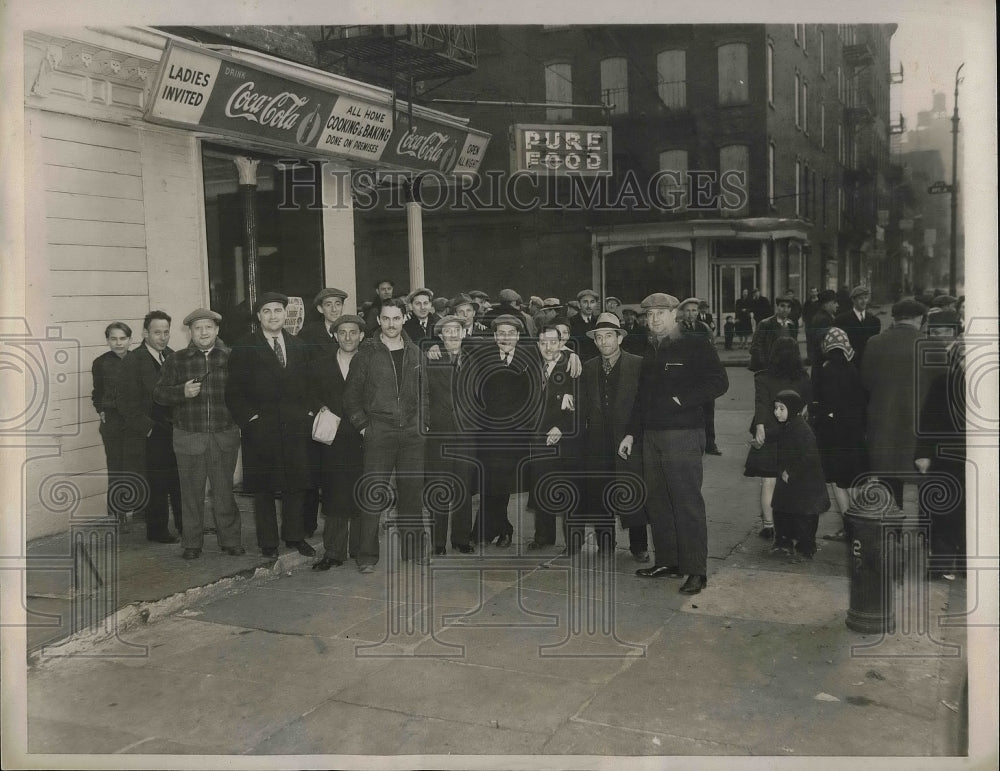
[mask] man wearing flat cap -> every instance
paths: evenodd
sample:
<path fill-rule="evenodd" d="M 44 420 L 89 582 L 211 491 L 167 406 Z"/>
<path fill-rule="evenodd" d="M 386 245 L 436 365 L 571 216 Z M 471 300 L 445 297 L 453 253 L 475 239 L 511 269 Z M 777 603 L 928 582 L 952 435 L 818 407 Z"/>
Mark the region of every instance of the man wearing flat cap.
<path fill-rule="evenodd" d="M 918 376 L 918 368 L 924 366 L 919 359 L 917 344 L 927 307 L 913 299 L 904 299 L 892 306 L 893 325 L 872 338 L 867 343 L 866 355 L 861 367 L 861 380 L 869 394 L 867 433 L 869 462 L 872 474 L 888 487 L 897 506 L 902 506 L 904 477 L 912 472 L 916 438 L 914 430 L 916 410 L 920 406 L 922 394 L 916 392 L 917 384 L 928 380 Z"/>
<path fill-rule="evenodd" d="M 307 321 L 297 335 L 298 339 L 308 344 L 308 352 L 310 359 L 320 356 L 324 353 L 337 351 L 338 342 L 334 332 L 335 323 L 343 313 L 345 300 L 349 297 L 347 291 L 334 287 L 326 287 L 319 291 L 312 302 L 321 317 Z M 304 492 L 303 501 L 303 528 L 307 537 L 311 537 L 317 527 L 320 501 L 318 479 L 320 459 L 320 444 L 311 441 L 309 449 L 310 463 L 314 479 L 313 486 Z"/>
<path fill-rule="evenodd" d="M 698 317 L 702 301 L 695 297 L 691 297 L 681 301 L 678 310 L 678 319 L 682 334 L 703 336 L 709 340 L 714 348 L 713 330 L 704 322 L 700 321 Z M 721 452 L 717 446 L 714 417 L 715 413 L 715 403 L 713 399 L 703 405 L 706 446 L 705 454 L 721 456 Z"/>
<path fill-rule="evenodd" d="M 798 326 L 790 319 L 791 303 L 789 296 L 783 295 L 776 299 L 774 314 L 761 320 L 757 325 L 753 334 L 750 347 L 750 370 L 756 372 L 766 369 L 770 362 L 771 350 L 776 340 L 783 337 L 789 337 L 793 340 L 797 340 Z"/>
<path fill-rule="evenodd" d="M 404 324 L 403 330 L 412 342 L 419 345 L 420 341 L 433 338 L 435 325 L 440 317 L 433 311 L 432 302 L 435 294 L 428 288 L 419 288 L 408 294 L 407 301 L 411 310 L 410 318 Z"/>
<path fill-rule="evenodd" d="M 824 361 L 822 349 L 822 343 L 831 327 L 835 327 L 835 318 L 838 306 L 837 295 L 835 291 L 827 289 L 820 292 L 817 297 L 818 309 L 810 320 L 807 335 L 807 349 L 810 363 L 814 372 L 818 372 Z M 817 382 L 815 375 L 812 382 Z"/>
<path fill-rule="evenodd" d="M 331 325 L 338 344 L 336 348 L 327 347 L 310 361 L 310 383 L 316 397 L 321 404 L 340 419 L 332 444 L 312 441 L 319 457 L 317 469 L 318 486 L 321 493 L 324 528 L 323 533 L 324 555 L 312 568 L 318 571 L 324 571 L 343 564 L 349 557 L 356 557 L 360 550 L 361 532 L 361 512 L 354 493 L 363 472 L 363 457 L 361 435 L 347 417 L 344 402 L 347 377 L 364 336 L 365 322 L 360 316 L 344 314 Z"/>
<path fill-rule="evenodd" d="M 833 325 L 845 331 L 855 352 L 853 363 L 856 367 L 860 367 L 863 360 L 867 344 L 870 339 L 881 332 L 881 321 L 867 310 L 870 299 L 870 291 L 867 286 L 860 285 L 855 287 L 850 294 L 850 300 L 853 307 L 841 313 L 835 317 Z"/>
<path fill-rule="evenodd" d="M 537 369 L 528 353 L 517 344 L 525 328 L 518 317 L 502 315 L 493 320 L 493 344 L 484 342 L 468 351 L 467 362 L 459 369 L 455 394 L 456 421 L 459 427 L 474 437 L 481 471 L 482 503 L 480 514 L 473 529 L 473 540 L 480 544 L 495 541 L 499 547 L 508 547 L 512 544 L 513 527 L 507 515 L 508 502 L 518 486 L 517 472 L 522 460 L 528 455 L 537 418 L 536 411 L 541 389 L 534 378 Z"/>
<path fill-rule="evenodd" d="M 651 345 L 644 357 L 638 401 L 630 420 L 629 431 L 620 444 L 618 453 L 624 458 L 630 456 L 635 439 L 641 438 L 648 510 L 654 545 L 654 566 L 637 570 L 638 575 L 651 578 L 689 576 L 680 591 L 687 594 L 699 593 L 707 584 L 707 519 L 701 489 L 703 474 L 702 457 L 706 448 L 703 405 L 728 391 L 728 379 L 713 345 L 702 335 L 683 335 L 677 324 L 676 314 L 679 301 L 666 293 L 655 293 L 643 299 L 642 308 L 647 311 Z"/>
<path fill-rule="evenodd" d="M 580 306 L 579 313 L 570 318 L 571 330 L 571 335 L 576 344 L 576 350 L 583 362 L 598 356 L 598 350 L 592 339 L 587 333 L 596 327 L 600 304 L 600 298 L 596 291 L 588 288 L 577 293 L 577 300 Z"/>
<path fill-rule="evenodd" d="M 188 314 L 183 323 L 190 329 L 190 345 L 165 359 L 152 397 L 157 404 L 172 407 L 173 434 L 172 441 L 181 485 L 183 558 L 191 560 L 200 557 L 204 540 L 204 502 L 206 481 L 210 481 L 213 510 L 219 547 L 226 553 L 236 556 L 246 553 L 241 542 L 241 522 L 233 494 L 233 478 L 240 445 L 240 432 L 225 402 L 230 351 L 219 338 L 220 314 L 206 308 L 200 308 Z"/>
<path fill-rule="evenodd" d="M 229 373 L 226 390 L 226 403 L 242 432 L 243 488 L 254 496 L 254 512 L 258 546 L 266 557 L 278 556 L 279 536 L 275 500 L 280 494 L 282 506 L 280 538 L 307 557 L 316 553 L 306 539 L 303 522 L 303 492 L 314 485 L 309 453 L 313 420 L 322 406 L 309 387 L 309 354 L 307 344 L 284 331 L 288 298 L 279 292 L 265 292 L 257 300 L 254 307 L 259 329 L 235 343 L 228 363 Z"/>
<path fill-rule="evenodd" d="M 313 304 L 320 316 L 305 322 L 297 337 L 310 345 L 310 354 L 317 352 L 324 346 L 336 348 L 337 343 L 332 328 L 335 321 L 343 314 L 345 301 L 349 296 L 347 292 L 341 289 L 333 287 L 326 287 L 319 291 L 313 300 Z"/>

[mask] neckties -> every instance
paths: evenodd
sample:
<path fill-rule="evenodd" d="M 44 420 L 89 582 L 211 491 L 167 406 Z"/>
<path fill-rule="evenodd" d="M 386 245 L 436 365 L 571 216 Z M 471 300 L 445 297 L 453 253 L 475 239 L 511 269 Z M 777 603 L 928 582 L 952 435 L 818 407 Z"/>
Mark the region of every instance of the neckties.
<path fill-rule="evenodd" d="M 279 337 L 275 336 L 273 337 L 274 345 L 274 351 L 279 364 L 283 369 L 286 363 L 283 351 L 281 346 Z"/>
<path fill-rule="evenodd" d="M 602 364 L 603 368 L 604 375 L 606 376 L 610 375 L 611 369 L 612 371 L 612 366 L 611 362 L 607 360 L 603 360 Z"/>
<path fill-rule="evenodd" d="M 162 351 L 158 353 L 159 359 L 159 363 L 162 365 L 165 361 L 164 355 L 163 355 Z"/>

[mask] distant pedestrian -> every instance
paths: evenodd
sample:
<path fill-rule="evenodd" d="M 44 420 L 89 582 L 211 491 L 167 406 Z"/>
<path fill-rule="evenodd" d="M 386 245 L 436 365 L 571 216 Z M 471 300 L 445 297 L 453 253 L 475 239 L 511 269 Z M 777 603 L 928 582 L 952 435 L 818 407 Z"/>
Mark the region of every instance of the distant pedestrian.
<path fill-rule="evenodd" d="M 753 315 L 754 328 L 764 320 L 773 314 L 773 307 L 769 299 L 761 293 L 760 288 L 754 288 L 751 299 L 751 311 Z"/>
<path fill-rule="evenodd" d="M 735 314 L 736 320 L 735 333 L 739 340 L 739 347 L 745 350 L 748 346 L 748 340 L 753 330 L 753 305 L 747 289 L 743 289 L 740 298 L 736 301 L 735 308 Z"/>
<path fill-rule="evenodd" d="M 712 332 L 712 337 L 715 338 L 718 333 L 717 327 L 713 315 L 710 311 L 710 307 L 707 301 L 703 300 L 699 302 L 697 318 L 698 321 L 706 325 Z"/>
<path fill-rule="evenodd" d="M 796 326 L 796 328 L 800 328 L 803 310 L 803 306 L 796 297 L 793 289 L 787 289 L 783 296 L 789 303 L 790 307 L 789 318 Z"/>
<path fill-rule="evenodd" d="M 812 366 L 814 373 L 818 378 L 818 370 L 823 364 L 822 343 L 829 329 L 834 326 L 837 307 L 836 293 L 832 290 L 824 290 L 818 295 L 819 307 L 810 321 L 809 330 L 807 337 L 807 349 L 809 362 Z"/>
<path fill-rule="evenodd" d="M 834 325 L 845 332 L 855 353 L 853 364 L 860 370 L 868 340 L 881 332 L 881 321 L 867 309 L 870 299 L 870 291 L 867 287 L 859 285 L 850 292 L 850 300 L 853 307 L 842 311 L 834 318 Z"/>
<path fill-rule="evenodd" d="M 724 334 L 724 350 L 732 350 L 734 338 L 736 330 L 736 326 L 733 315 L 726 316 L 723 328 Z"/>
<path fill-rule="evenodd" d="M 778 464 L 779 473 L 772 501 L 775 525 L 775 540 L 773 549 L 811 560 L 816 552 L 816 535 L 819 514 L 829 509 L 830 503 L 814 435 L 802 415 L 806 403 L 796 391 L 782 390 L 775 398 L 773 410 L 778 426 L 777 434 Z"/>
<path fill-rule="evenodd" d="M 755 372 L 767 367 L 774 343 L 778 338 L 787 337 L 797 341 L 797 327 L 790 317 L 791 306 L 788 297 L 782 297 L 777 300 L 775 314 L 759 322 L 755 328 L 750 347 L 750 369 Z"/>

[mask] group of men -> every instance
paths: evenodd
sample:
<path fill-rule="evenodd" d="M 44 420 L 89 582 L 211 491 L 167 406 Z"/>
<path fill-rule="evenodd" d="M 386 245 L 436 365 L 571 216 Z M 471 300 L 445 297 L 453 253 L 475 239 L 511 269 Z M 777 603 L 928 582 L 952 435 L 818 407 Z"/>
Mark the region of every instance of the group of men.
<path fill-rule="evenodd" d="M 451 549 L 470 554 L 489 542 L 509 547 L 514 530 L 507 513 L 512 494 L 527 489 L 536 524 L 529 550 L 555 545 L 556 516 L 562 516 L 568 555 L 580 552 L 586 527 L 593 527 L 600 552 L 613 553 L 616 515 L 629 529 L 630 549 L 638 562 L 648 562 L 647 521 L 652 529 L 654 565 L 636 571 L 644 577 L 688 577 L 681 591 L 694 594 L 706 586 L 707 528 L 701 487 L 706 405 L 725 392 L 729 384 L 709 336 L 678 318 L 679 300 L 659 292 L 642 302 L 648 333 L 638 354 L 621 349 L 629 333 L 616 313 L 601 312 L 600 296 L 591 289 L 578 293 L 579 312 L 570 321 L 554 297 L 532 316 L 514 290 L 502 290 L 497 307 L 460 293 L 437 314 L 432 291 L 419 287 L 406 298 L 380 297 L 368 319 L 343 313 L 347 292 L 325 287 L 313 301 L 318 315 L 293 336 L 285 327 L 288 297 L 270 291 L 255 302 L 256 331 L 229 345 L 219 338 L 220 314 L 201 307 L 186 316 L 190 345 L 173 353 L 169 348 L 170 316 L 155 310 L 144 320 L 143 344 L 128 353 L 101 403 L 120 410 L 144 432 L 143 469 L 151 494 L 146 514 L 149 539 L 175 543 L 167 527 L 169 488 L 163 477 L 172 460 L 179 476 L 180 531 L 184 559 L 197 559 L 204 545 L 205 491 L 208 482 L 219 546 L 226 554 L 245 554 L 232 486 L 238 453 L 242 447 L 244 492 L 253 495 L 257 545 L 265 556 L 276 556 L 280 542 L 309 556 L 319 508 L 325 516 L 323 556 L 312 567 L 324 571 L 354 557 L 361 572 L 372 573 L 379 559 L 380 514 L 394 506 L 400 559 L 422 562 Z M 627 511 L 608 490 L 624 483 L 637 487 Z M 473 512 L 472 495 L 480 492 L 481 510 Z"/>

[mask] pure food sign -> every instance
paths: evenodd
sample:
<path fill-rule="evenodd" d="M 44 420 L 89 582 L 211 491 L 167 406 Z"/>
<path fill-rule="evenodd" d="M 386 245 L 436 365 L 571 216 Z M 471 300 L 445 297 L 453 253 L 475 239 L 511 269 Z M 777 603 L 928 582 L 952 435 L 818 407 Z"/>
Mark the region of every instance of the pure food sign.
<path fill-rule="evenodd" d="M 225 134 L 364 161 L 380 161 L 419 171 L 436 171 L 446 174 L 476 174 L 490 135 L 428 120 L 394 121 L 391 106 L 378 104 L 267 72 L 220 54 L 171 42 L 164 56 L 159 79 L 146 117 L 151 121 L 207 129 Z"/>
<path fill-rule="evenodd" d="M 611 126 L 530 125 L 518 124 L 513 127 L 515 137 L 512 170 L 533 172 L 543 175 L 555 175 L 576 176 L 610 174 L 612 170 Z"/>

